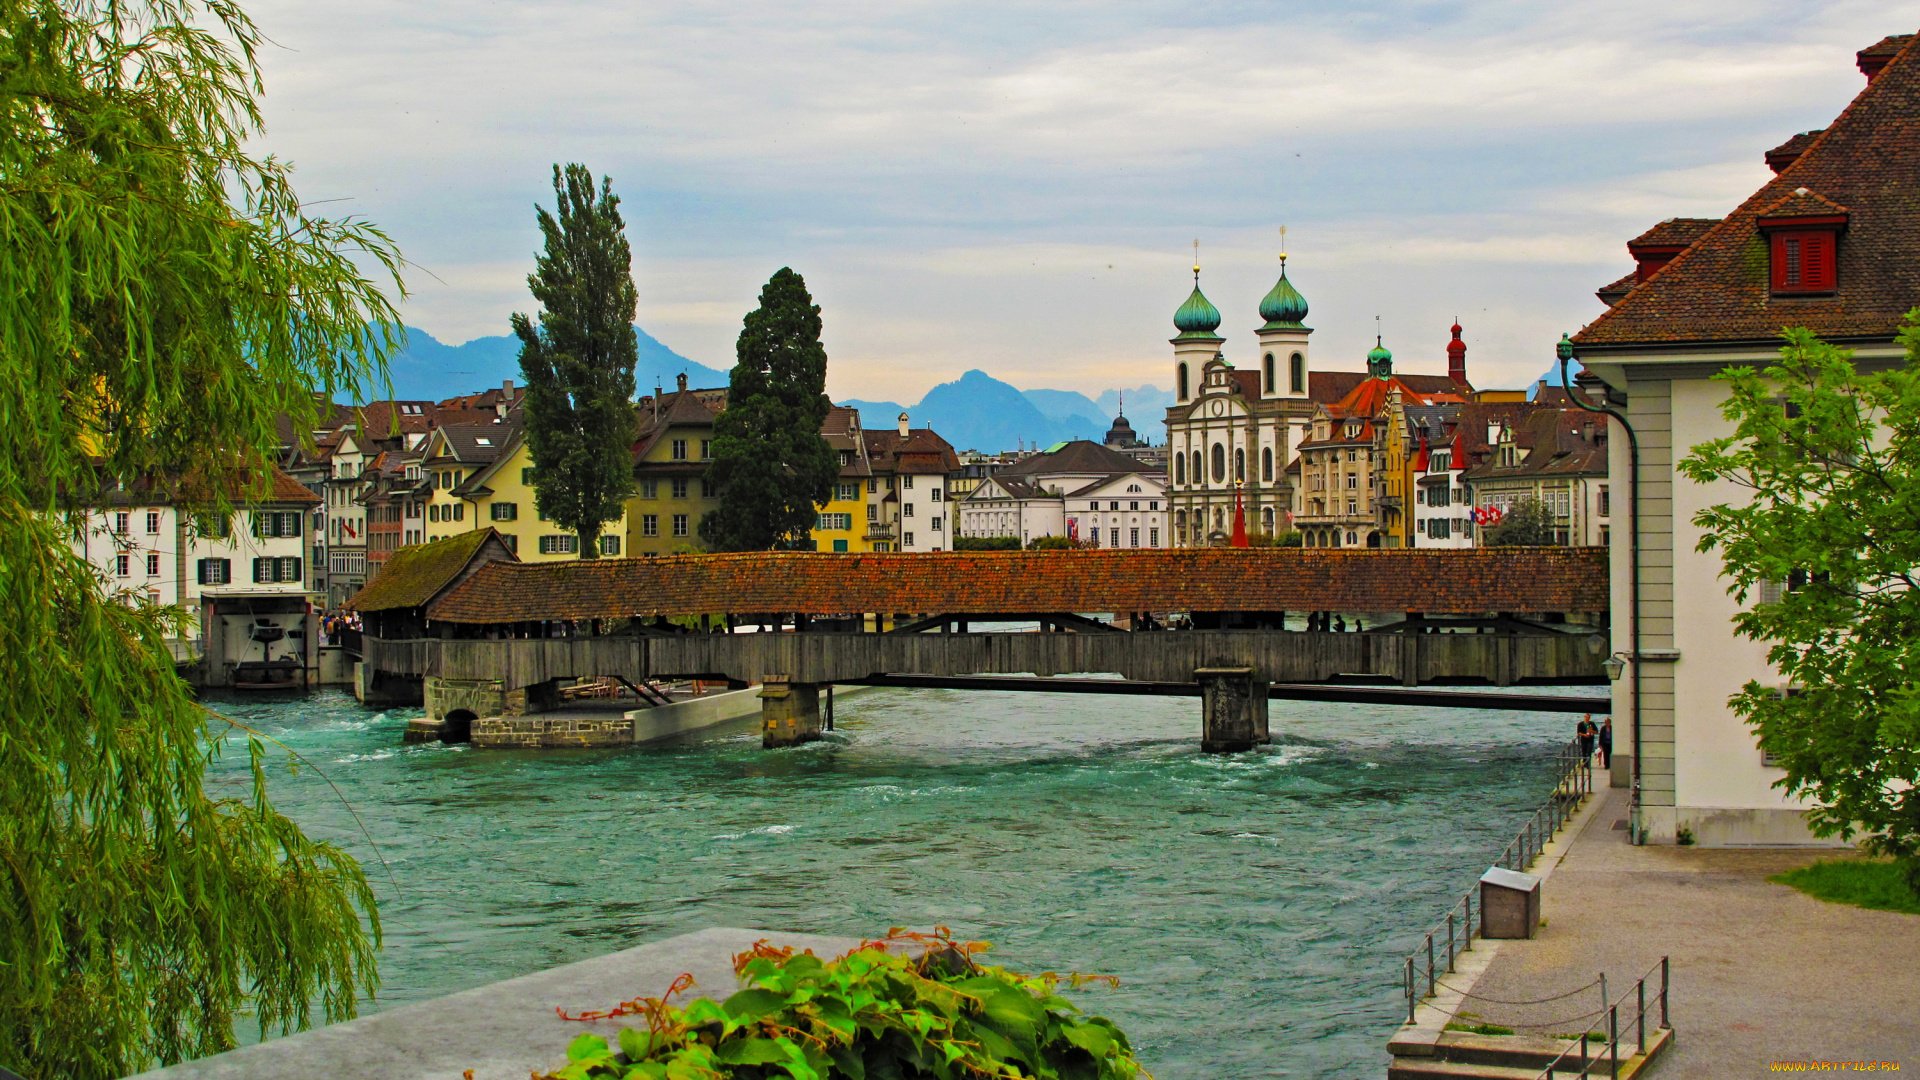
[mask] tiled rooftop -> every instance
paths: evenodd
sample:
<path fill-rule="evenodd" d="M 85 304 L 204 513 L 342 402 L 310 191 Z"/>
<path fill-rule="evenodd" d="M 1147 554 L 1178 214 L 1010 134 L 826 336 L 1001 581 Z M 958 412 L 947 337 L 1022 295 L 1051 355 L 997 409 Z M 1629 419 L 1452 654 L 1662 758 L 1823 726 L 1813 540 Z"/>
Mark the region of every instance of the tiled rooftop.
<path fill-rule="evenodd" d="M 751 553 L 531 564 L 491 562 L 432 602 L 427 613 L 434 620 L 475 623 L 736 612 L 857 612 L 1010 613 L 1220 610 L 1335 610 L 1481 613 L 1496 611 L 1602 611 L 1608 604 L 1607 552 L 1599 548 L 1502 548 L 1456 551 L 1269 548 L 902 554 Z"/>

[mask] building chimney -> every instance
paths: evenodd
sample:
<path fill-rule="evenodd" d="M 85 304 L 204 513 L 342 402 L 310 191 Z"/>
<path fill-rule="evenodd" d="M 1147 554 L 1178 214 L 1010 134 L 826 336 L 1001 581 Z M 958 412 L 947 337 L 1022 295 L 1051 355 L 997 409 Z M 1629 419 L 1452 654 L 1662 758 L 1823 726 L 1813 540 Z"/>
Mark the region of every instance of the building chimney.
<path fill-rule="evenodd" d="M 1466 373 L 1466 354 L 1467 348 L 1461 338 L 1462 328 L 1456 320 L 1451 329 L 1451 339 L 1447 346 L 1448 364 L 1448 374 L 1451 381 L 1462 390 L 1471 389 Z"/>
<path fill-rule="evenodd" d="M 909 414 L 903 411 L 899 416 L 898 421 L 898 433 L 903 440 L 909 436 L 910 429 Z"/>
<path fill-rule="evenodd" d="M 677 374 L 677 390 L 683 393 L 687 391 L 688 387 L 688 378 L 685 372 Z"/>
<path fill-rule="evenodd" d="M 512 399 L 514 390 L 514 381 L 506 378 L 503 382 L 503 394 L 508 400 Z"/>

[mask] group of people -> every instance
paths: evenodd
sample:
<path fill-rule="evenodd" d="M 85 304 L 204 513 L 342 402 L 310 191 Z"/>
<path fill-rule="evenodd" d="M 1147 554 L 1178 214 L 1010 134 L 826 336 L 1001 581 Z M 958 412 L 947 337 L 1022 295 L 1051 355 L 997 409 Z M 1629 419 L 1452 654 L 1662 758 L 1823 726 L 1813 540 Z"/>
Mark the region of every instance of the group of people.
<path fill-rule="evenodd" d="M 1590 760 L 1598 753 L 1600 767 L 1610 768 L 1613 739 L 1613 730 L 1610 716 L 1597 726 L 1591 719 L 1591 714 L 1586 714 L 1576 726 L 1576 735 L 1583 758 Z"/>
<path fill-rule="evenodd" d="M 337 644 L 341 632 L 347 630 L 362 630 L 361 618 L 358 612 L 332 612 L 323 616 L 321 623 L 321 630 L 328 645 Z"/>

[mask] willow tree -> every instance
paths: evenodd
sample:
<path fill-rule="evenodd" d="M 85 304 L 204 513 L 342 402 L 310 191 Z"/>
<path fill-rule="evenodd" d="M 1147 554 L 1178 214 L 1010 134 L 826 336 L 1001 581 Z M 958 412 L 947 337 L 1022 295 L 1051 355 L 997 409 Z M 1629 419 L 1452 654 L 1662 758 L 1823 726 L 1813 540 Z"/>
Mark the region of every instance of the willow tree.
<path fill-rule="evenodd" d="M 379 928 L 370 889 L 359 866 L 341 850 L 309 839 L 269 803 L 261 742 L 248 738 L 253 780 L 242 798 L 212 798 L 202 784 L 207 760 L 225 751 L 227 727 L 204 712 L 176 673 L 165 642 L 183 631 L 184 613 L 118 598 L 73 551 L 70 516 L 92 492 L 137 481 L 196 494 L 227 511 L 269 481 L 278 415 L 311 431 L 319 397 L 367 389 L 393 348 L 394 311 L 360 266 L 399 287 L 397 251 L 369 224 L 305 216 L 282 163 L 246 151 L 260 130 L 258 30 L 237 8 L 212 0 L 12 0 L 0 15 L 0 386 L 0 613 L 0 1065 L 32 1077 L 110 1077 L 232 1046 L 236 1017 L 251 1012 L 265 1033 L 353 1015 L 357 996 L 373 993 Z"/>

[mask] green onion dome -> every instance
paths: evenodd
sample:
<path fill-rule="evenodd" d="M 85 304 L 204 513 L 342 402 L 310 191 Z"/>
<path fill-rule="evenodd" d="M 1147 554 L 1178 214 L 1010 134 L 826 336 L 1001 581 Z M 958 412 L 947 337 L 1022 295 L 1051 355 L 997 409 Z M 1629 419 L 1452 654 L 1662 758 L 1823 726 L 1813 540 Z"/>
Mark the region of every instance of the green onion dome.
<path fill-rule="evenodd" d="M 1174 322 L 1183 337 L 1212 337 L 1222 320 L 1221 314 L 1201 292 L 1196 281 L 1193 292 L 1175 313 Z"/>
<path fill-rule="evenodd" d="M 1390 363 L 1392 359 L 1392 352 L 1380 344 L 1367 353 L 1367 360 L 1370 365 L 1382 363 Z"/>
<path fill-rule="evenodd" d="M 1259 312 L 1267 322 L 1264 328 L 1285 327 L 1300 327 L 1308 312 L 1308 305 L 1305 299 L 1287 279 L 1283 262 L 1281 276 L 1275 285 L 1260 303 Z"/>

